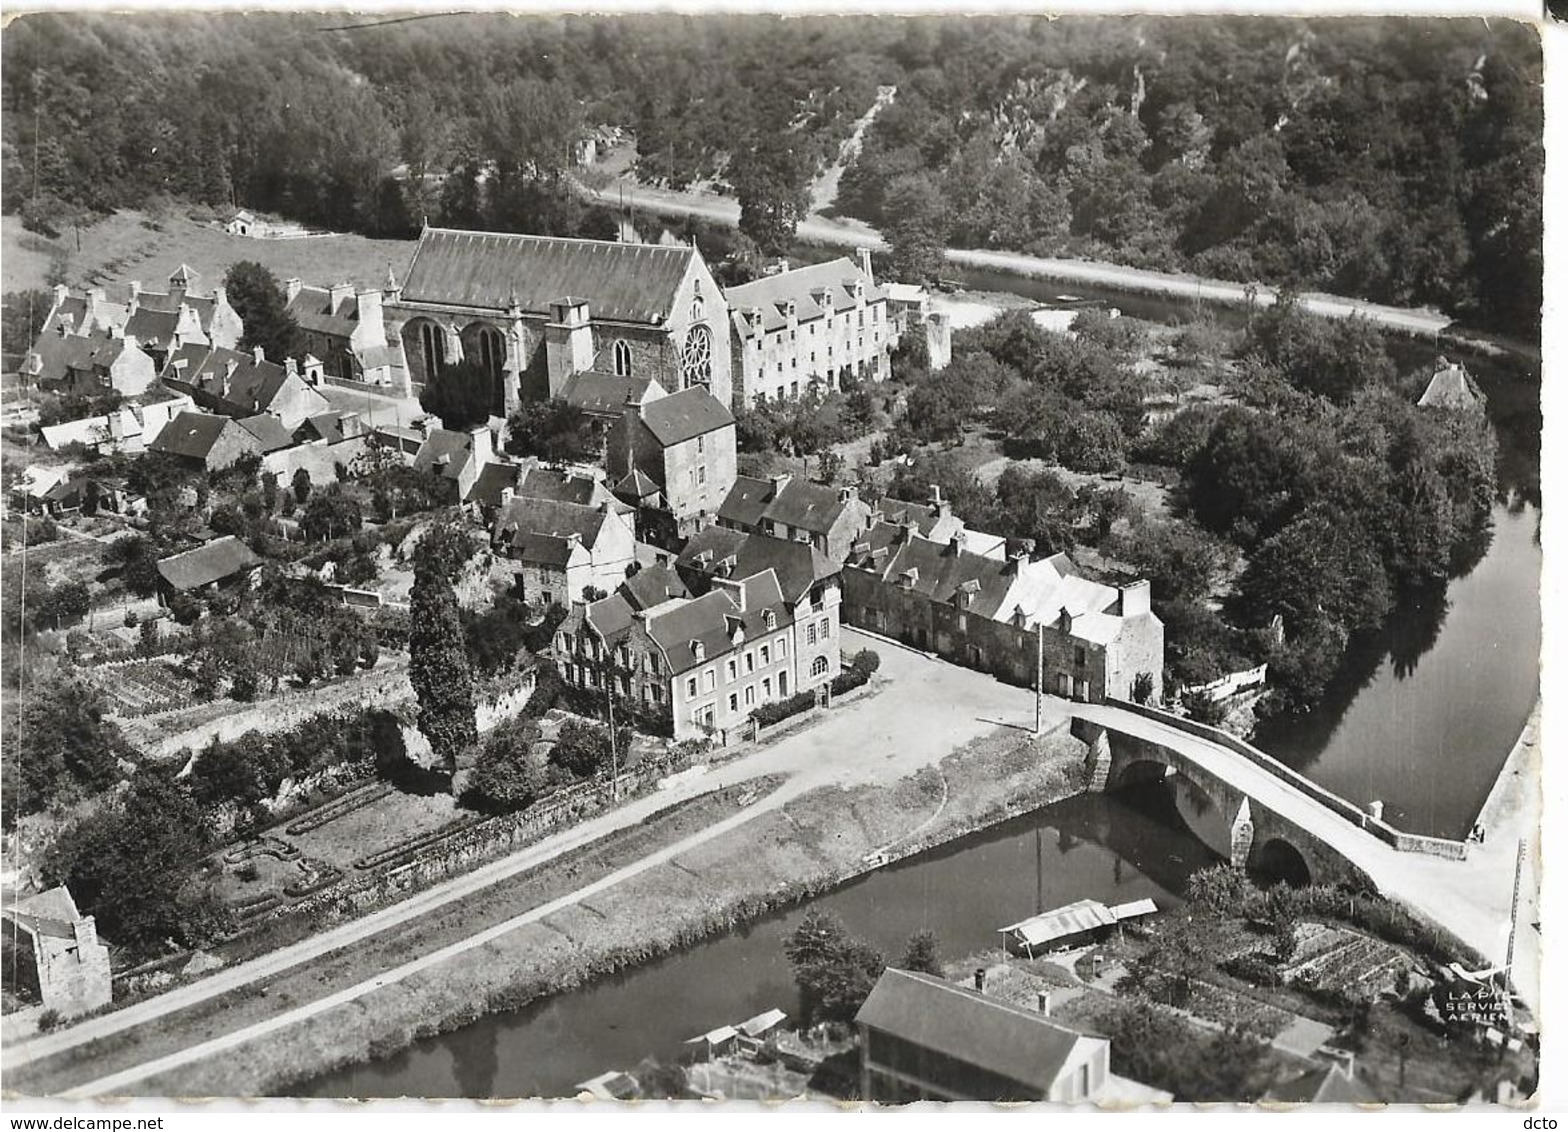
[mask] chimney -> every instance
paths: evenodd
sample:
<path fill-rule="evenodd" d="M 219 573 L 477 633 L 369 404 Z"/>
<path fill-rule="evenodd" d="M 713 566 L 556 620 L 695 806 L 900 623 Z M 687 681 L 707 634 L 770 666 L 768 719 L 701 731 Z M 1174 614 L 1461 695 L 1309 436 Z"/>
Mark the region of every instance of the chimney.
<path fill-rule="evenodd" d="M 932 506 L 939 507 L 943 504 L 943 500 L 940 485 L 932 483 L 929 487 L 929 502 Z"/>
<path fill-rule="evenodd" d="M 985 990 L 986 972 L 984 968 L 975 968 L 973 974 L 974 989 L 978 992 L 984 993 Z"/>
<path fill-rule="evenodd" d="M 339 431 L 345 439 L 361 436 L 364 431 L 361 417 L 358 412 L 342 412 L 339 417 Z"/>
<path fill-rule="evenodd" d="M 1003 571 L 1005 576 L 1016 577 L 1020 575 L 1022 568 L 1029 560 L 1027 552 L 1022 550 L 1014 550 L 1008 554 L 1007 562 Z"/>
<path fill-rule="evenodd" d="M 106 294 L 103 288 L 99 287 L 92 287 L 87 290 L 87 294 L 93 305 L 95 306 L 106 302 Z"/>
<path fill-rule="evenodd" d="M 770 477 L 772 488 L 770 498 L 776 498 L 790 481 L 791 477 L 790 473 L 776 473 Z"/>
<path fill-rule="evenodd" d="M 871 247 L 863 246 L 857 249 L 859 266 L 867 282 L 874 282 Z"/>
<path fill-rule="evenodd" d="M 1149 581 L 1144 579 L 1119 587 L 1118 614 L 1123 617 L 1132 617 L 1147 614 L 1151 611 L 1151 590 Z"/>
<path fill-rule="evenodd" d="M 515 496 L 515 488 L 511 486 L 501 488 L 499 499 L 501 507 L 506 507 L 512 502 Z"/>
<path fill-rule="evenodd" d="M 286 375 L 291 376 L 299 376 L 298 364 L 295 358 L 291 356 L 285 358 L 284 367 Z"/>
<path fill-rule="evenodd" d="M 53 286 L 53 293 L 54 305 L 57 306 L 69 297 L 69 289 L 65 284 L 61 283 Z"/>
<path fill-rule="evenodd" d="M 474 455 L 476 466 L 481 466 L 492 461 L 494 456 L 494 451 L 492 434 L 487 426 L 479 425 L 471 428 L 468 433 L 469 439 L 469 445 Z"/>
<path fill-rule="evenodd" d="M 265 361 L 264 349 L 260 344 L 253 346 L 252 353 L 254 363 L 258 365 Z"/>
<path fill-rule="evenodd" d="M 1039 1013 L 1048 1018 L 1051 1014 L 1052 993 L 1048 990 L 1037 992 L 1037 1005 Z"/>
<path fill-rule="evenodd" d="M 336 315 L 344 303 L 356 293 L 353 283 L 341 282 L 331 286 L 329 290 L 329 313 Z"/>
<path fill-rule="evenodd" d="M 111 339 L 124 339 L 124 328 L 117 323 L 111 323 L 108 328 L 108 334 Z"/>
<path fill-rule="evenodd" d="M 900 525 L 898 544 L 906 544 L 912 542 L 918 533 L 918 525 L 916 521 L 907 517 Z"/>
<path fill-rule="evenodd" d="M 839 502 L 844 503 L 848 503 L 854 501 L 858 501 L 858 488 L 854 486 L 845 486 L 839 488 L 838 494 Z"/>
<path fill-rule="evenodd" d="M 286 296 L 286 301 L 291 304 L 298 295 L 302 289 L 302 284 L 300 279 L 296 278 L 289 278 L 284 284 Z"/>
<path fill-rule="evenodd" d="M 960 554 L 964 551 L 966 542 L 966 533 L 961 530 L 952 534 L 949 540 L 949 552 L 955 556 Z"/>

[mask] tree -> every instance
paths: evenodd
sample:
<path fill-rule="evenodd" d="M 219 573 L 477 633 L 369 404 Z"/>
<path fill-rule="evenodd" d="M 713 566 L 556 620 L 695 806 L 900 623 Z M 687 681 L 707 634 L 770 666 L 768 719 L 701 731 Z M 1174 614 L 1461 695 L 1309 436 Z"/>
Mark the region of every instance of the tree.
<path fill-rule="evenodd" d="M 1152 697 L 1154 690 L 1154 674 L 1147 671 L 1140 671 L 1135 676 L 1132 688 L 1132 697 L 1135 703 L 1142 705 L 1147 705 Z"/>
<path fill-rule="evenodd" d="M 119 759 L 132 757 L 133 752 L 115 724 L 105 718 L 105 706 L 100 695 L 83 682 L 62 677 L 28 697 L 7 759 L 17 765 L 16 794 L 6 793 L 8 815 L 37 813 L 56 802 L 100 792 L 119 778 Z"/>
<path fill-rule="evenodd" d="M 311 495 L 312 487 L 312 479 L 307 469 L 300 467 L 294 472 L 291 482 L 291 487 L 296 503 L 302 505 L 306 504 Z"/>
<path fill-rule="evenodd" d="M 21 355 L 28 351 L 41 333 L 44 322 L 54 303 L 53 293 L 42 289 L 6 292 L 0 303 L 0 350 L 10 356 Z"/>
<path fill-rule="evenodd" d="M 299 325 L 288 311 L 287 296 L 273 273 L 262 264 L 252 261 L 240 261 L 230 267 L 224 278 L 225 293 L 230 304 L 243 322 L 245 330 L 238 344 L 240 351 L 249 351 L 259 345 L 268 359 L 280 363 L 286 358 L 298 356 L 301 350 Z"/>
<path fill-rule="evenodd" d="M 865 944 L 851 937 L 837 916 L 812 908 L 785 941 L 784 950 L 793 970 L 794 979 L 801 995 L 803 1022 L 808 1025 L 821 1021 L 850 1022 L 886 966 L 881 955 Z"/>
<path fill-rule="evenodd" d="M 940 978 L 944 976 L 938 941 L 934 932 L 928 929 L 924 929 L 912 934 L 906 944 L 905 950 L 897 966 L 901 969 L 929 974 Z"/>
<path fill-rule="evenodd" d="M 943 264 L 950 213 L 937 185 L 925 173 L 911 173 L 896 178 L 888 187 L 886 193 L 886 211 L 888 218 L 882 229 L 891 250 L 891 273 L 894 278 L 908 282 L 927 282 L 936 278 Z"/>
<path fill-rule="evenodd" d="M 436 378 L 425 385 L 420 395 L 420 404 L 425 411 L 440 418 L 443 427 L 455 431 L 463 431 L 488 422 L 495 404 L 496 394 L 496 381 L 480 360 L 465 358 L 445 364 Z"/>
<path fill-rule="evenodd" d="M 1321 505 L 1310 510 L 1256 548 L 1238 585 L 1244 604 L 1259 624 L 1278 614 L 1284 618 L 1287 633 L 1295 633 L 1324 618 L 1351 631 L 1377 628 L 1393 605 L 1389 581 L 1375 545 L 1359 523 L 1343 513 Z"/>
<path fill-rule="evenodd" d="M 560 399 L 524 403 L 509 419 L 506 449 L 511 455 L 534 456 L 550 462 L 579 462 L 594 456 L 599 448 L 590 423 L 579 407 Z"/>
<path fill-rule="evenodd" d="M 439 534 L 427 549 L 428 531 L 417 546 L 409 619 L 409 676 L 418 704 L 418 726 L 438 759 L 454 774 L 460 757 L 477 742 L 474 683 L 451 579 L 452 561 L 438 550 L 444 544 Z"/>
<path fill-rule="evenodd" d="M 809 167 L 790 133 L 782 129 L 765 129 L 731 158 L 731 178 L 740 206 L 739 230 L 754 241 L 763 256 L 786 255 L 793 243 L 797 224 L 809 208 L 808 185 Z"/>
<path fill-rule="evenodd" d="M 494 812 L 510 812 L 527 808 L 549 791 L 549 777 L 544 766 L 532 756 L 532 747 L 539 735 L 539 729 L 531 720 L 517 719 L 500 726 L 487 737 L 478 757 L 468 788 L 475 802 L 482 808 Z"/>
<path fill-rule="evenodd" d="M 144 767 L 134 775 L 125 794 L 62 829 L 44 855 L 41 872 L 48 884 L 67 884 L 82 910 L 95 916 L 102 935 L 137 952 L 159 951 L 168 940 L 187 947 L 207 943 L 228 921 L 226 909 L 209 884 L 196 876 L 201 857 L 211 847 L 208 819 L 169 767 Z"/>
<path fill-rule="evenodd" d="M 550 761 L 580 779 L 589 778 L 609 768 L 611 757 L 611 740 L 609 728 L 577 720 L 568 720 L 561 727 L 549 757 Z"/>
<path fill-rule="evenodd" d="M 1150 945 L 1131 965 L 1126 978 L 1156 1001 L 1179 1007 L 1190 1001 L 1193 985 L 1209 965 L 1209 953 L 1205 942 L 1190 920 L 1179 919 L 1166 921 L 1151 938 Z"/>
<path fill-rule="evenodd" d="M 818 453 L 816 479 L 820 483 L 831 486 L 842 476 L 846 463 L 845 458 L 831 448 L 824 448 Z"/>
<path fill-rule="evenodd" d="M 307 536 L 313 539 L 324 539 L 345 537 L 361 529 L 363 518 L 361 507 L 357 499 L 345 493 L 340 486 L 335 485 L 331 490 L 315 493 L 308 502 L 301 520 L 301 528 Z"/>
<path fill-rule="evenodd" d="M 1125 438 L 1120 427 L 1110 414 L 1102 412 L 1083 412 L 1074 416 L 1069 422 L 1062 439 L 1059 453 L 1063 464 L 1071 470 L 1094 473 L 1120 471 L 1125 463 L 1124 454 Z"/>
<path fill-rule="evenodd" d="M 47 589 L 35 606 L 34 622 L 41 626 L 47 625 L 57 629 L 76 622 L 86 615 L 90 607 L 90 594 L 86 583 L 79 581 L 70 581 Z"/>
<path fill-rule="evenodd" d="M 1251 887 L 1243 870 L 1228 864 L 1217 864 L 1199 870 L 1190 876 L 1187 883 L 1186 894 L 1190 906 L 1200 914 L 1210 916 L 1235 915 Z"/>

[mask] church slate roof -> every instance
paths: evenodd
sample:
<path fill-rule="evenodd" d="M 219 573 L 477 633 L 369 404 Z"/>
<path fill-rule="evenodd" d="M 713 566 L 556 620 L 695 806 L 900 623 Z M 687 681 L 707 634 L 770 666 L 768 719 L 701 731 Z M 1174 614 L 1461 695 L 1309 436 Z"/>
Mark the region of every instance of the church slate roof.
<path fill-rule="evenodd" d="M 402 302 L 505 311 L 514 299 L 525 313 L 549 316 L 551 303 L 569 295 L 588 302 L 590 318 L 659 325 L 669 317 L 678 288 L 697 252 L 689 246 L 662 246 L 427 228 L 422 234 L 402 287 Z"/>

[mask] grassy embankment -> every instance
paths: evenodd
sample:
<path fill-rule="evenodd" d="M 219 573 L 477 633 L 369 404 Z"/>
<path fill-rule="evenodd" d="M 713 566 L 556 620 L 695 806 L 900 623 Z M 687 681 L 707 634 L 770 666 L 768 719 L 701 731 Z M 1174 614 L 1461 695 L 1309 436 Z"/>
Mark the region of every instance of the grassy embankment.
<path fill-rule="evenodd" d="M 467 1025 L 489 1011 L 508 1010 L 666 954 L 827 890 L 865 870 L 865 854 L 891 845 L 894 857 L 913 853 L 1079 791 L 1083 748 L 1062 730 L 1033 743 L 1014 730 L 1000 729 L 949 755 L 942 763 L 887 786 L 818 790 L 535 923 L 527 924 L 454 961 L 441 963 L 222 1058 L 183 1067 L 143 1082 L 134 1091 L 157 1095 L 253 1094 L 286 1091 L 289 1085 L 346 1064 L 390 1054 L 417 1039 Z M 257 1022 L 340 989 L 579 889 L 734 812 L 734 798 L 706 795 L 685 807 L 450 906 L 429 920 L 377 936 L 355 949 L 272 980 L 266 992 L 232 995 L 33 1066 L 7 1081 L 7 1087 L 41 1093 L 125 1068 Z"/>

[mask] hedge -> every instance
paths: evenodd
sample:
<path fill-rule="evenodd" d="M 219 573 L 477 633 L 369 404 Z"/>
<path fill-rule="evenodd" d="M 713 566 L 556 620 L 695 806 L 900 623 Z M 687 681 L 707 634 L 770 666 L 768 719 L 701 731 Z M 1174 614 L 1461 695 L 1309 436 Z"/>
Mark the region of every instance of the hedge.
<path fill-rule="evenodd" d="M 831 688 L 834 695 L 841 695 L 860 687 L 869 681 L 871 672 L 865 668 L 853 667 L 843 671 L 832 680 Z"/>
<path fill-rule="evenodd" d="M 816 703 L 816 694 L 812 691 L 798 693 L 785 700 L 764 704 L 751 712 L 751 719 L 759 725 L 764 727 L 773 725 L 783 720 L 811 709 Z"/>

